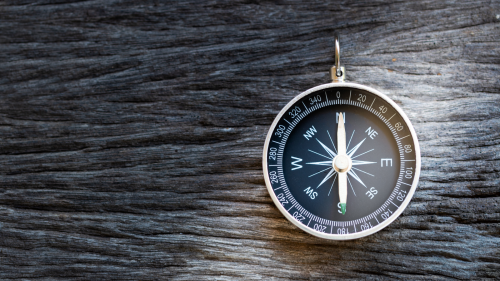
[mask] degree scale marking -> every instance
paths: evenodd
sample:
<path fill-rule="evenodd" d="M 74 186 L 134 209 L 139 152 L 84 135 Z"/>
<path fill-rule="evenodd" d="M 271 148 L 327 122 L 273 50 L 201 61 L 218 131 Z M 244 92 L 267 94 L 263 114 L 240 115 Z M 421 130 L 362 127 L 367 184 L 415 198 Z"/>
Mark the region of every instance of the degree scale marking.
<path fill-rule="evenodd" d="M 319 103 L 308 109 L 297 117 L 292 124 L 284 118 L 281 119 L 291 125 L 286 131 L 282 139 L 282 143 L 280 143 L 280 158 L 282 159 L 283 151 L 283 147 L 295 126 L 299 122 L 310 113 L 318 109 L 329 105 L 338 104 L 344 104 L 357 106 L 363 108 L 379 117 L 381 121 L 383 121 L 392 133 L 395 140 L 396 140 L 398 149 L 401 155 L 401 162 L 406 161 L 416 161 L 414 160 L 404 160 L 402 145 L 400 141 L 403 138 L 398 138 L 396 131 L 388 121 L 390 121 L 382 116 L 379 112 L 375 112 L 375 110 L 370 110 L 375 100 L 374 98 L 369 110 L 366 105 L 358 102 L 348 101 L 339 99 L 334 102 L 329 100 L 326 92 L 325 91 L 326 100 L 325 102 Z M 380 224 L 376 216 L 386 209 L 389 202 L 395 204 L 391 201 L 394 197 L 395 193 L 399 191 L 399 183 L 404 167 L 402 162 L 400 176 L 398 179 L 398 183 L 391 194 L 390 198 L 386 200 L 382 207 L 373 212 L 369 215 L 360 219 L 353 221 L 341 222 L 342 226 L 348 226 L 352 225 L 355 227 L 356 222 L 365 222 L 373 218 Z M 332 229 L 334 224 L 338 223 L 334 221 L 327 221 L 310 213 L 301 206 L 289 192 L 288 187 L 285 182 L 285 186 L 287 197 L 293 198 L 294 204 L 289 210 L 298 204 L 301 210 L 300 211 L 301 215 L 306 216 L 310 218 L 309 223 L 313 218 L 317 221 L 321 223 L 332 225 Z M 279 167 L 280 178 L 284 181 L 282 167 Z M 397 113 L 391 116 L 390 120 Z M 282 160 L 279 164 L 283 165 Z M 411 185 L 404 183 L 406 185 L 412 186 Z M 333 228 L 330 232 L 333 233 Z M 414 179 L 412 176 L 412 183 Z M 349 99 L 351 98 L 351 93 Z M 369 227 L 373 228 L 374 226 Z"/>

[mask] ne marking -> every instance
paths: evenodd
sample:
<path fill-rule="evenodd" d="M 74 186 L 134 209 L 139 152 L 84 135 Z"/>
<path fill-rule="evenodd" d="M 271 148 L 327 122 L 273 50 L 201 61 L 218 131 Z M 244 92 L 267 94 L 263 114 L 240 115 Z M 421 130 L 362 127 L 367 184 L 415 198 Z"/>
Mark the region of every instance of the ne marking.
<path fill-rule="evenodd" d="M 404 162 L 411 161 L 416 161 L 414 160 L 400 160 Z"/>
<path fill-rule="evenodd" d="M 395 112 L 394 115 L 390 117 L 387 121 L 391 121 L 389 120 L 392 119 L 396 114 Z"/>

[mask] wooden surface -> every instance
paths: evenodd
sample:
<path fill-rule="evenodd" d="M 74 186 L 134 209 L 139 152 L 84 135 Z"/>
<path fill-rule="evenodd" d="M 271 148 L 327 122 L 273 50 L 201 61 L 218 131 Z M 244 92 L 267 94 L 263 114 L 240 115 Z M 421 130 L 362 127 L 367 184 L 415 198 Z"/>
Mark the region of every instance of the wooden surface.
<path fill-rule="evenodd" d="M 0 280 L 222 280 L 243 279 L 247 280 L 385 279 L 500 279 L 500 1 L 331 1 L 138 1 L 14 0 L 0 2 Z M 273 205 L 265 186 L 261 169 L 261 154 L 267 129 L 280 109 L 299 92 L 328 81 L 328 69 L 333 63 L 333 32 L 341 33 L 342 60 L 349 81 L 365 84 L 386 93 L 404 109 L 418 133 L 422 154 L 422 172 L 419 186 L 408 208 L 391 226 L 366 238 L 345 242 L 327 241 L 308 235 L 290 224 Z"/>

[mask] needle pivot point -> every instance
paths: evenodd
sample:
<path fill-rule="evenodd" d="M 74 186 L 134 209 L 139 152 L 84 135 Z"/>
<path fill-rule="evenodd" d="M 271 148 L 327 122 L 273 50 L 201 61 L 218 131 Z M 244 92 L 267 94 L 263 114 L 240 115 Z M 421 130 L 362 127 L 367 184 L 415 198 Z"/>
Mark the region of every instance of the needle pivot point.
<path fill-rule="evenodd" d="M 333 163 L 333 167 L 337 172 L 342 173 L 348 172 L 351 168 L 352 166 L 352 162 L 349 156 L 345 155 L 337 155 L 334 159 L 332 165 Z"/>
<path fill-rule="evenodd" d="M 343 155 L 342 155 L 338 157 L 337 156 L 335 164 L 338 168 L 342 170 L 347 168 L 349 163 L 347 157 Z"/>

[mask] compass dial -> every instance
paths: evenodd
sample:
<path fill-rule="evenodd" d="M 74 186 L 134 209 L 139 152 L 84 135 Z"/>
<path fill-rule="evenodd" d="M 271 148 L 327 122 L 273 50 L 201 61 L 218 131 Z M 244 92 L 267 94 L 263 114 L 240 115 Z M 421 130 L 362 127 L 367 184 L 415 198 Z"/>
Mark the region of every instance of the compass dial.
<path fill-rule="evenodd" d="M 266 140 L 263 162 L 266 184 L 273 200 L 282 213 L 293 223 L 311 234 L 325 238 L 342 240 L 362 237 L 378 231 L 397 218 L 407 205 L 413 194 L 417 184 L 420 170 L 420 156 L 418 142 L 412 126 L 407 117 L 397 105 L 386 96 L 375 90 L 361 85 L 350 83 L 334 83 L 316 87 L 303 93 L 290 102 L 280 113 L 272 125 Z"/>

